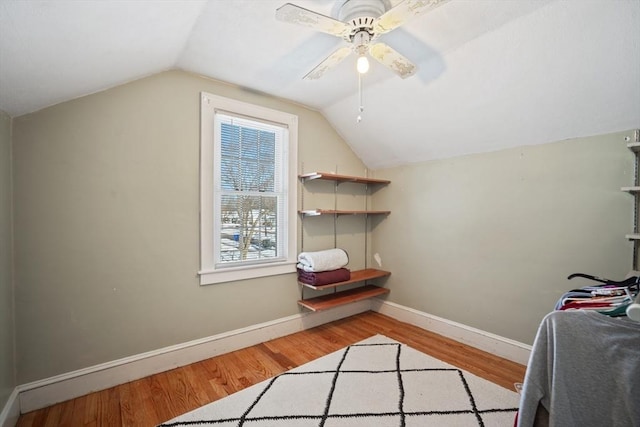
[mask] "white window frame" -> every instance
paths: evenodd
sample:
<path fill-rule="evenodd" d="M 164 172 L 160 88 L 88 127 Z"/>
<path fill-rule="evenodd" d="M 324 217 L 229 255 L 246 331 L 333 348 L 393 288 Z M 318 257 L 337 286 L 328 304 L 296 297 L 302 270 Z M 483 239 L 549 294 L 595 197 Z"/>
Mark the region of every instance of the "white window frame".
<path fill-rule="evenodd" d="M 297 211 L 297 175 L 298 116 L 236 100 L 201 92 L 200 190 L 200 272 L 200 285 L 206 285 L 290 273 L 294 273 L 297 259 L 296 249 Z M 286 160 L 285 183 L 287 195 L 285 230 L 286 242 L 284 246 L 285 254 L 277 260 L 255 264 L 248 263 L 240 266 L 216 266 L 215 260 L 214 235 L 216 213 L 214 205 L 214 176 L 216 140 L 214 121 L 216 110 L 257 120 L 280 124 L 288 128 L 288 143 L 285 149 Z"/>

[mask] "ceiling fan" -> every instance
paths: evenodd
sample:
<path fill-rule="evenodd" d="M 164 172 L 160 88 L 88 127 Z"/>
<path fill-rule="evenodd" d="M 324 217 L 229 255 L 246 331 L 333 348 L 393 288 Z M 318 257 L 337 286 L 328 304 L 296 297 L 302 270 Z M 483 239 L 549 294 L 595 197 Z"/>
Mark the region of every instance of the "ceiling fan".
<path fill-rule="evenodd" d="M 350 45 L 338 48 L 305 76 L 304 79 L 317 79 L 348 56 L 353 51 L 358 55 L 357 68 L 360 73 L 365 73 L 369 67 L 367 53 L 404 79 L 416 73 L 417 68 L 413 63 L 385 43 L 379 42 L 374 43 L 379 36 L 393 30 L 412 18 L 420 14 L 433 9 L 450 0 L 405 0 L 393 7 L 388 9 L 389 0 L 345 0 L 338 12 L 338 20 L 289 3 L 285 4 L 276 10 L 276 19 L 312 28 L 344 39 Z"/>

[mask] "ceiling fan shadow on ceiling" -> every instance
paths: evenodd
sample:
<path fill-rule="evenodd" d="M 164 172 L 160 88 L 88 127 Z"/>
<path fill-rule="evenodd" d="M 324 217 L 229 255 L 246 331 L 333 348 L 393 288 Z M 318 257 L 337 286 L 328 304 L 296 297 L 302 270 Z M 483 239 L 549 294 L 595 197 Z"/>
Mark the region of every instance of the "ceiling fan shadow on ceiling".
<path fill-rule="evenodd" d="M 403 78 L 411 77 L 417 70 L 416 65 L 387 44 L 377 41 L 380 36 L 397 28 L 418 15 L 433 9 L 451 0 L 405 0 L 390 9 L 388 0 L 345 0 L 338 10 L 338 20 L 289 3 L 285 4 L 276 10 L 276 19 L 304 26 L 342 38 L 348 44 L 337 49 L 306 75 L 304 79 L 311 80 L 318 79 L 354 52 L 358 55 L 357 69 L 360 74 L 367 73 L 369 66 L 367 54 Z"/>

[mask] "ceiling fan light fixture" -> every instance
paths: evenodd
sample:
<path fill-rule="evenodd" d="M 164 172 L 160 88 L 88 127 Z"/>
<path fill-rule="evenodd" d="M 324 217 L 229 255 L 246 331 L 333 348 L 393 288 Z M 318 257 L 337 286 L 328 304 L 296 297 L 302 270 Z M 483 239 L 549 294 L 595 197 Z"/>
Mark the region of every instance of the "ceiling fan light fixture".
<path fill-rule="evenodd" d="M 288 2 L 276 10 L 276 19 L 311 28 L 341 38 L 351 45 L 353 51 L 358 55 L 357 67 L 360 77 L 367 67 L 368 59 L 359 57 L 369 55 L 404 79 L 416 73 L 416 65 L 389 46 L 377 41 L 379 36 L 392 31 L 418 15 L 424 13 L 450 1 L 451 0 L 335 0 L 341 2 L 335 7 L 339 7 L 337 15 L 338 19 L 320 14 Z M 346 45 L 331 54 L 311 71 L 305 75 L 304 79 L 318 79 L 328 70 L 336 65 L 350 53 Z"/>
<path fill-rule="evenodd" d="M 362 54 L 358 57 L 357 61 L 356 66 L 358 73 L 363 74 L 367 73 L 370 67 L 368 59 L 364 54 Z"/>

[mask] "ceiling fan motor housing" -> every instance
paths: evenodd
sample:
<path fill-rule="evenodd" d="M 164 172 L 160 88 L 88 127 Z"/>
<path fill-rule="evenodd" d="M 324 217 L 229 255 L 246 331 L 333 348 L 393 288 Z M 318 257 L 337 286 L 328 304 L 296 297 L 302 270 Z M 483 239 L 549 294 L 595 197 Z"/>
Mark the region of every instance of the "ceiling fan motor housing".
<path fill-rule="evenodd" d="M 340 8 L 338 15 L 338 19 L 343 22 L 349 23 L 353 26 L 353 30 L 349 36 L 350 41 L 357 43 L 355 36 L 364 31 L 368 32 L 370 37 L 373 36 L 373 24 L 376 19 L 386 12 L 387 6 L 385 0 L 347 0 Z"/>

